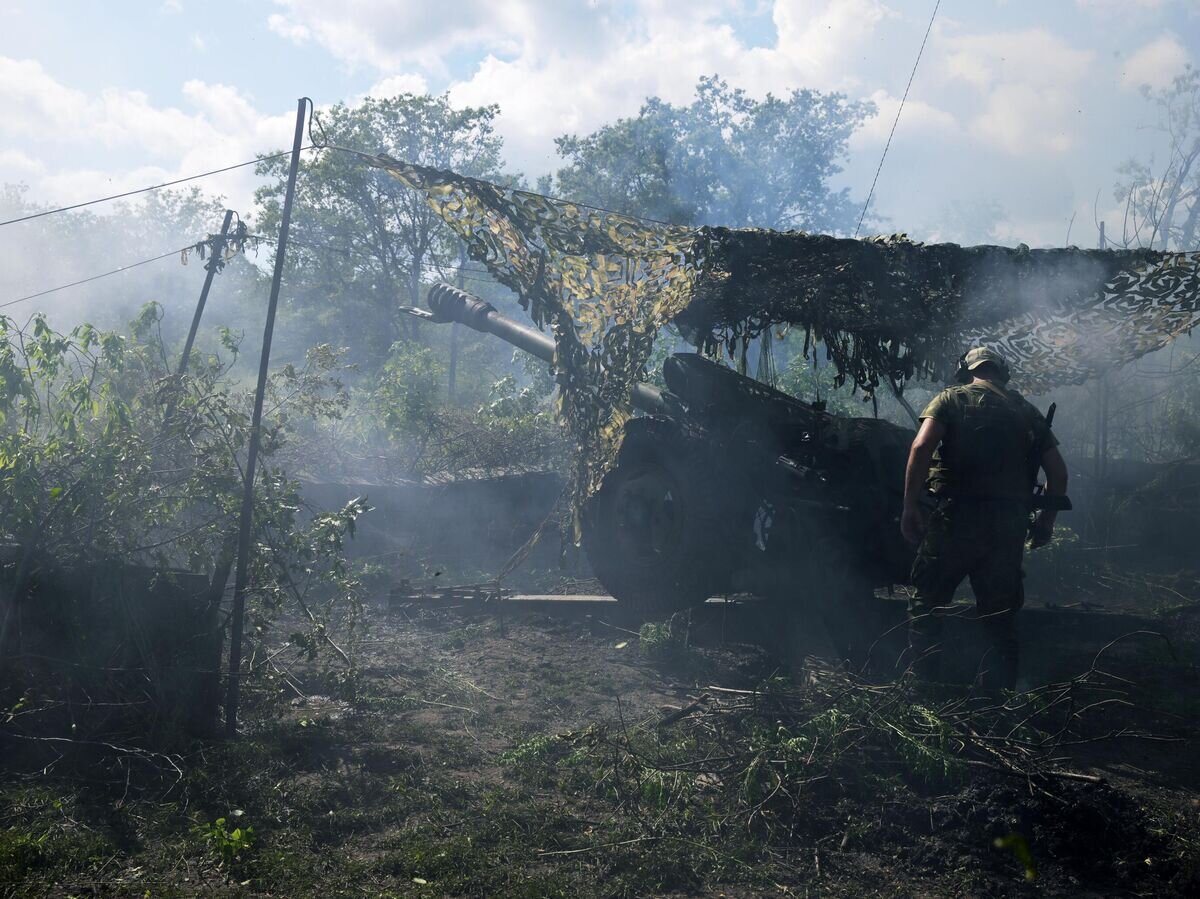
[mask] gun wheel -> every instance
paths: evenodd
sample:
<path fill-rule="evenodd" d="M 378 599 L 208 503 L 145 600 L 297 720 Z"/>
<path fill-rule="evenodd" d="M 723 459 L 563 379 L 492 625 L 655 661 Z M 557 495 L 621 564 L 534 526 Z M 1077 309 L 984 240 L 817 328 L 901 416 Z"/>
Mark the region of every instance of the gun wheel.
<path fill-rule="evenodd" d="M 726 588 L 719 561 L 728 547 L 720 546 L 718 522 L 713 517 L 714 502 L 703 494 L 704 481 L 689 475 L 687 463 L 671 447 L 629 435 L 616 467 L 608 474 L 584 514 L 583 546 L 596 576 L 629 613 L 640 616 L 663 616 L 699 603 Z"/>

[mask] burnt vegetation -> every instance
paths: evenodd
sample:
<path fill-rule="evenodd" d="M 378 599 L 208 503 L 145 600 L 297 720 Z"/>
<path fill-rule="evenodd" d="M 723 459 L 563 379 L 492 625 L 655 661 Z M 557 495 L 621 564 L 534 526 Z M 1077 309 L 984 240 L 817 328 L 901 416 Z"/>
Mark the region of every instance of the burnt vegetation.
<path fill-rule="evenodd" d="M 0 895 L 640 896 L 653 895 L 1195 895 L 1199 890 L 1200 583 L 1191 542 L 1200 512 L 1200 347 L 1190 335 L 1102 379 L 1059 391 L 1056 430 L 1072 464 L 1076 516 L 1028 560 L 1023 679 L 1013 693 L 980 690 L 969 601 L 950 623 L 952 684 L 918 683 L 897 649 L 904 588 L 872 597 L 832 553 L 830 533 L 796 534 L 830 570 L 797 570 L 765 600 L 701 604 L 663 619 L 673 603 L 649 598 L 636 618 L 606 603 L 557 603 L 546 596 L 601 594 L 560 499 L 573 448 L 555 421 L 556 382 L 549 368 L 465 327 L 430 327 L 397 311 L 446 279 L 519 318 L 523 310 L 414 195 L 386 175 L 327 150 L 304 160 L 255 492 L 239 735 L 218 739 L 236 535 L 252 403 L 246 347 L 256 342 L 267 275 L 250 258 L 262 239 L 226 260 L 186 374 L 178 370 L 196 279 L 163 278 L 146 306 L 97 286 L 85 326 L 65 307 L 23 320 L 0 316 Z M 650 99 L 636 117 L 557 142 L 564 167 L 539 190 L 671 223 L 850 231 L 859 204 L 829 185 L 870 105 L 807 90 L 758 102 L 712 77 L 684 107 Z M 405 96 L 334 108 L 323 121 L 330 140 L 507 184 L 530 185 L 503 168 L 494 108 L 455 110 L 445 98 Z M 1153 97 L 1182 153 L 1160 181 L 1136 159 L 1122 170 L 1116 191 L 1130 209 L 1126 248 L 1190 249 L 1197 219 L 1195 73 Z M 918 382 L 870 401 L 838 379 L 801 334 L 771 332 L 714 358 L 839 416 L 883 417 L 901 426 L 937 385 Z M 220 211 L 196 194 L 167 194 L 106 221 L 78 212 L 39 220 L 29 246 L 75 247 L 114 227 L 133 245 L 155 233 L 208 234 Z M 251 235 L 277 233 L 286 165 L 266 159 Z M 671 326 L 661 333 L 645 377 L 661 386 L 664 359 L 685 341 Z M 1 205 L 14 216 L 35 209 L 22 190 L 7 188 Z M 511 601 L 515 592 L 542 596 L 540 607 Z"/>

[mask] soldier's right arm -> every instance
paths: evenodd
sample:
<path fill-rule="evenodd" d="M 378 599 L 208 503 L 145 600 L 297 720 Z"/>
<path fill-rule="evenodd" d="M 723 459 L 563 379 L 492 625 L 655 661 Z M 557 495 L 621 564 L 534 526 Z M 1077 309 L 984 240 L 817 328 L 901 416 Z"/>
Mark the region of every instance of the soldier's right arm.
<path fill-rule="evenodd" d="M 911 447 L 906 469 L 904 498 L 901 525 L 903 536 L 911 543 L 918 543 L 923 536 L 926 524 L 920 505 L 934 452 L 946 434 L 946 425 L 935 417 L 925 417 Z"/>
<path fill-rule="evenodd" d="M 1066 464 L 1055 441 L 1046 448 L 1041 457 L 1041 466 L 1046 475 L 1046 496 L 1066 496 L 1069 476 Z M 1044 545 L 1050 541 L 1056 521 L 1057 511 L 1051 507 L 1039 512 L 1031 534 L 1031 542 L 1034 549 Z"/>

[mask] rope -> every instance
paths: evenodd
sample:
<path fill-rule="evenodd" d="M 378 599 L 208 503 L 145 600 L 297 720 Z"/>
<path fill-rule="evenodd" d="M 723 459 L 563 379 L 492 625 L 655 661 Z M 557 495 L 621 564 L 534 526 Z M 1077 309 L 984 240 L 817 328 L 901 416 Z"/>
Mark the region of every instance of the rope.
<path fill-rule="evenodd" d="M 885 160 L 919 64 L 940 5 L 940 0 L 937 0 L 911 72 L 899 107 L 873 179 L 871 187 L 858 221 L 854 235 L 856 239 L 859 234 Z"/>

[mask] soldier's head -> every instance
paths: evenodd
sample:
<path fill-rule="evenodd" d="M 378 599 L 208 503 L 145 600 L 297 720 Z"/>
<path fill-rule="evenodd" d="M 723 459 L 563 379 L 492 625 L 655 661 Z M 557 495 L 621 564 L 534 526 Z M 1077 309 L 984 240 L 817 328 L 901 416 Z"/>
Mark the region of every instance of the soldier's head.
<path fill-rule="evenodd" d="M 976 377 L 1002 384 L 1007 383 L 1010 378 L 1008 363 L 1000 353 L 988 347 L 976 347 L 969 350 L 961 357 L 956 377 L 959 383 L 968 383 Z"/>

